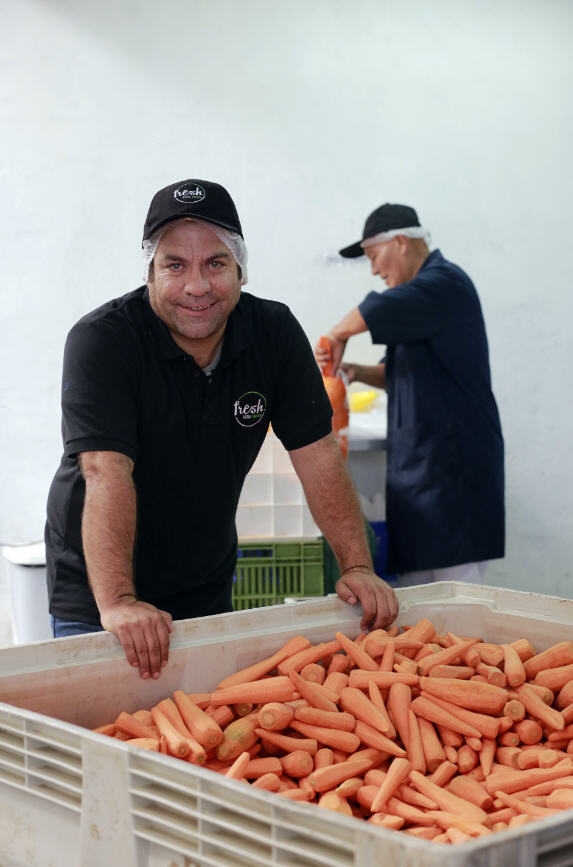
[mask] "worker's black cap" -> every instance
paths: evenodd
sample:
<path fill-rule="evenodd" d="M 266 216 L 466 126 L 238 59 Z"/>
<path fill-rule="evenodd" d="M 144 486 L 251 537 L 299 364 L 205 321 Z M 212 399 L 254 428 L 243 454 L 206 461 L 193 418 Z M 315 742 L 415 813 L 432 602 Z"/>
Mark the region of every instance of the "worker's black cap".
<path fill-rule="evenodd" d="M 411 206 L 387 203 L 380 206 L 369 215 L 365 223 L 361 240 L 339 251 L 340 255 L 346 258 L 354 258 L 364 255 L 364 251 L 361 246 L 362 241 L 384 232 L 404 228 L 419 227 L 420 223 L 416 212 Z"/>
<path fill-rule="evenodd" d="M 243 236 L 242 230 L 235 204 L 226 189 L 218 183 L 197 179 L 188 179 L 168 186 L 158 191 L 152 199 L 143 230 L 143 241 L 149 239 L 156 231 L 169 222 L 185 217 L 192 217 L 208 221 Z"/>

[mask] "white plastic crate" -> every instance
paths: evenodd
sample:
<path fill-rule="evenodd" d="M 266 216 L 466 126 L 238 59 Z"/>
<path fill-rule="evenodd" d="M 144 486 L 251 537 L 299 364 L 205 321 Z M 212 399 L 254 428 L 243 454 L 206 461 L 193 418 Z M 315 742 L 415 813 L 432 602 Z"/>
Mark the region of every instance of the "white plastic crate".
<path fill-rule="evenodd" d="M 304 536 L 321 536 L 320 530 L 313 519 L 305 497 L 303 489 L 287 452 L 280 441 L 273 432 L 269 429 L 262 447 L 244 483 L 236 515 L 237 532 L 240 538 L 292 538 Z"/>
<path fill-rule="evenodd" d="M 361 612 L 333 597 L 176 623 L 169 663 L 159 680 L 144 681 L 128 666 L 114 637 L 103 633 L 0 650 L 0 864 L 4 867 L 106 867 L 250 867 L 274 865 L 309 867 L 554 867 L 573 864 L 573 815 L 571 811 L 513 830 L 452 847 L 413 838 L 305 804 L 298 804 L 163 755 L 141 751 L 87 730 L 113 719 L 119 711 L 148 707 L 177 688 L 203 692 L 234 671 L 270 654 L 293 635 L 303 633 L 315 641 L 329 640 L 339 628 L 352 636 L 358 634 Z M 401 605 L 398 623 L 410 623 L 429 616 L 439 631 L 450 628 L 501 643 L 526 635 L 539 650 L 573 635 L 573 601 L 458 583 L 445 583 L 397 590 Z"/>

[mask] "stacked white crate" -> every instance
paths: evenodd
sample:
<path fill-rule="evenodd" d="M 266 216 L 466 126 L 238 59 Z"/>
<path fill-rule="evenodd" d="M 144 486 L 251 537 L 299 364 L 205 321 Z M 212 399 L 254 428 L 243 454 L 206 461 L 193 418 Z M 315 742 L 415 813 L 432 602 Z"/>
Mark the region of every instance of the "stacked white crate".
<path fill-rule="evenodd" d="M 573 863 L 573 811 L 565 811 L 531 824 L 448 847 L 305 804 L 297 804 L 176 759 L 134 748 L 88 730 L 113 719 L 119 711 L 148 707 L 178 688 L 188 691 L 207 691 L 228 674 L 271 654 L 293 635 L 303 633 L 316 643 L 330 639 L 338 629 L 352 637 L 359 634 L 361 611 L 331 597 L 291 605 L 259 609 L 175 623 L 169 662 L 159 680 L 142 681 L 126 662 L 118 642 L 110 634 L 102 633 L 0 650 L 0 864 L 4 867 L 97 867 L 120 864 L 124 867 L 335 867 L 514 867 L 564 867 Z M 430 617 L 439 632 L 455 627 L 463 635 L 478 635 L 499 643 L 527 636 L 539 651 L 573 633 L 573 601 L 461 583 L 445 582 L 396 591 L 400 602 L 399 625 Z"/>
<path fill-rule="evenodd" d="M 274 433 L 269 430 L 258 456 L 245 480 L 238 506 L 236 518 L 237 533 L 240 539 L 257 538 L 308 538 L 321 536 L 320 531 L 313 519 L 301 484 L 294 469 L 288 453 Z"/>

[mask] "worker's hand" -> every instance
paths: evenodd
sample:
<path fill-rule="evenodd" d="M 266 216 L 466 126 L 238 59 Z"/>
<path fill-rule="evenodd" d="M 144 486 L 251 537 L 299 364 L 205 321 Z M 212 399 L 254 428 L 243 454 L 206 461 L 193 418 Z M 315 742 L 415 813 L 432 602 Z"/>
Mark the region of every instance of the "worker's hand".
<path fill-rule="evenodd" d="M 335 588 L 338 596 L 344 601 L 352 605 L 360 603 L 363 610 L 363 616 L 360 624 L 362 631 L 388 627 L 397 617 L 399 607 L 397 598 L 392 588 L 372 571 L 361 569 L 347 572 L 338 581 Z"/>
<path fill-rule="evenodd" d="M 173 629 L 172 618 L 169 613 L 143 601 L 126 598 L 101 612 L 101 622 L 104 629 L 112 633 L 119 639 L 129 663 L 134 667 L 138 667 L 142 678 L 159 678 L 162 668 L 167 664 L 169 651 L 170 634 Z"/>
<path fill-rule="evenodd" d="M 328 335 L 330 343 L 331 349 L 330 353 L 320 346 L 318 341 L 314 349 L 315 358 L 320 369 L 323 372 L 327 362 L 331 361 L 333 374 L 335 376 L 339 366 L 346 346 L 346 342 L 332 336 Z"/>
<path fill-rule="evenodd" d="M 351 363 L 342 363 L 340 366 L 340 370 L 345 374 L 348 384 L 349 384 L 357 380 L 357 373 L 358 365 Z"/>

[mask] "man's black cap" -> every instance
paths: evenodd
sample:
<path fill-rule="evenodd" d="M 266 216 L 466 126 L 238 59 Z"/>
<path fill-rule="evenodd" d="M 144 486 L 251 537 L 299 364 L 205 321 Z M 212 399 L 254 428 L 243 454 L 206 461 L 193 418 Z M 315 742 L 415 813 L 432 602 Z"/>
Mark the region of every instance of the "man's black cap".
<path fill-rule="evenodd" d="M 185 217 L 192 217 L 208 221 L 243 236 L 237 211 L 233 201 L 226 189 L 217 183 L 196 179 L 189 179 L 165 187 L 156 193 L 151 202 L 143 230 L 143 241 L 149 239 L 156 231 L 169 222 Z"/>
<path fill-rule="evenodd" d="M 416 212 L 413 208 L 405 205 L 385 203 L 379 207 L 369 215 L 365 223 L 361 241 L 355 243 L 339 251 L 340 255 L 346 258 L 354 258 L 364 255 L 364 251 L 361 246 L 362 241 L 384 232 L 404 228 L 419 227 L 420 223 Z"/>

